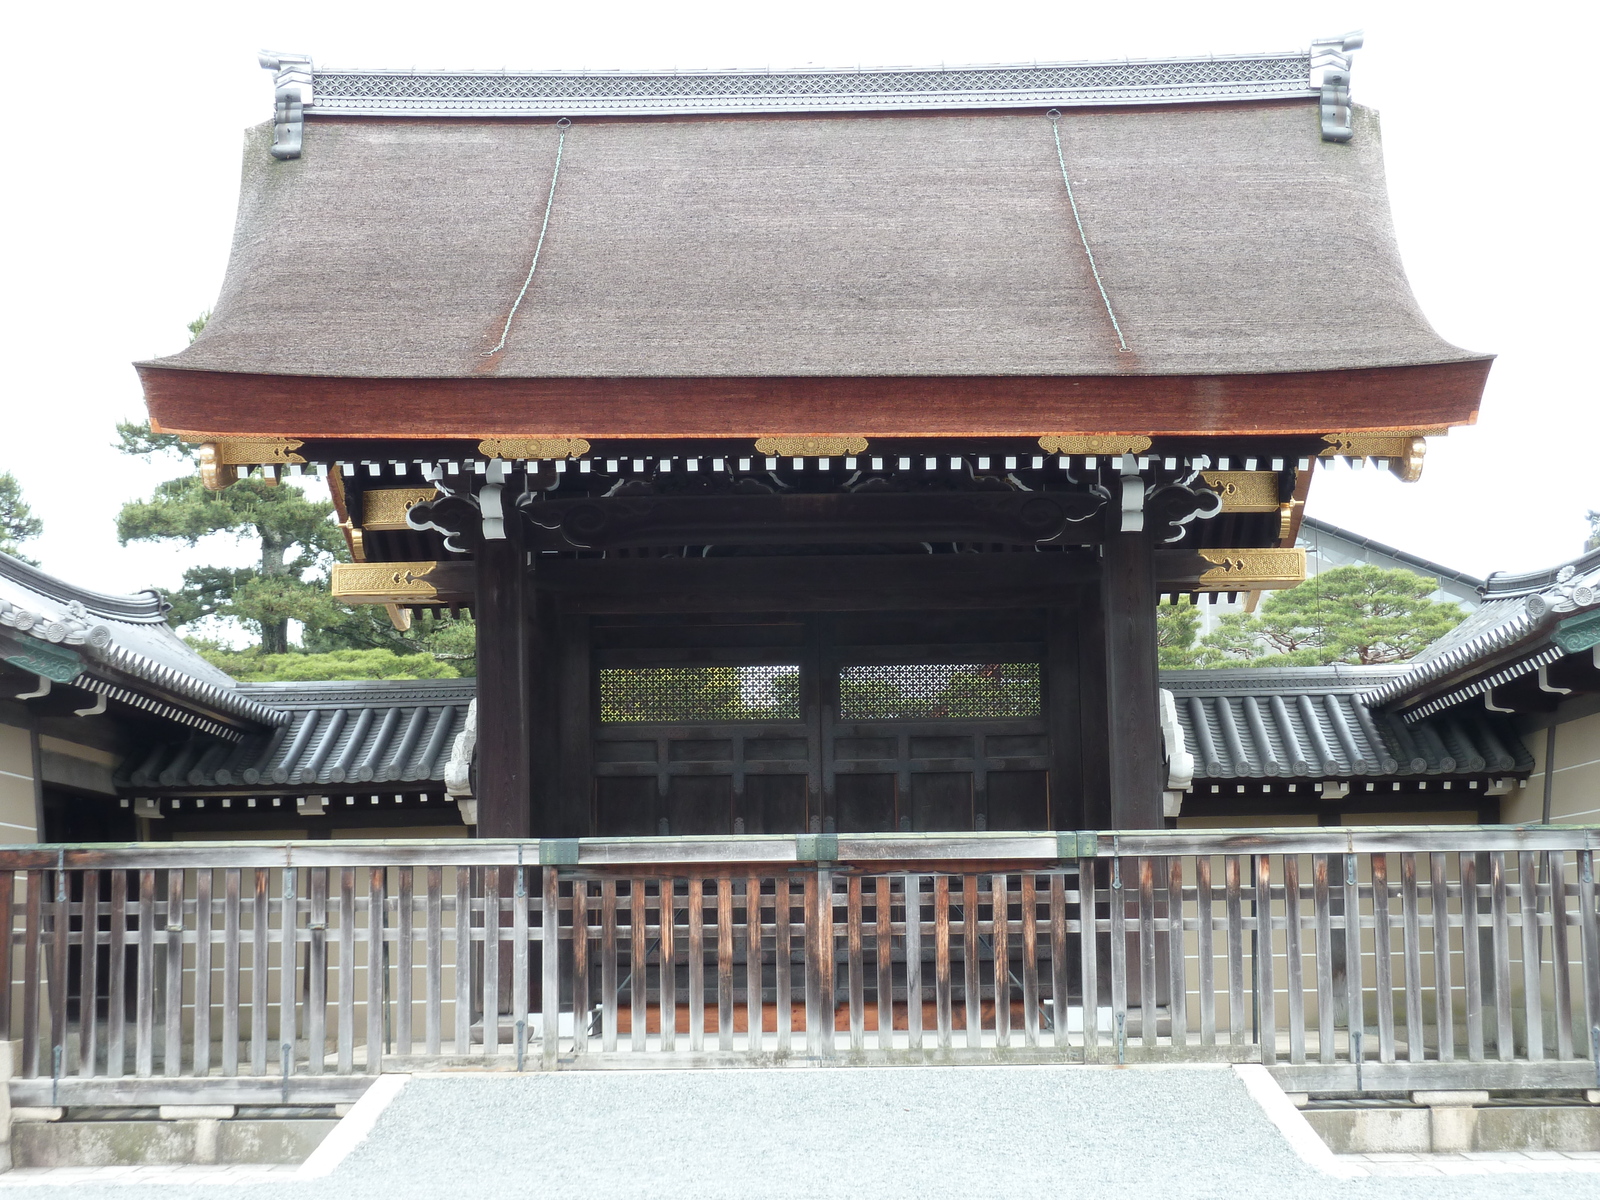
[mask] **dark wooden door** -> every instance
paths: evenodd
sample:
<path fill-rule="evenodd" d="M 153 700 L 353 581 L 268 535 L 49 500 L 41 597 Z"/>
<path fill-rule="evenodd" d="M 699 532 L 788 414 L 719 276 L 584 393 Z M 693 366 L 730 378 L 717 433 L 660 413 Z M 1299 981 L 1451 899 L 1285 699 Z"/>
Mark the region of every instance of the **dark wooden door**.
<path fill-rule="evenodd" d="M 1042 622 L 1013 614 L 948 616 L 821 614 L 791 619 L 655 621 L 596 628 L 593 652 L 593 833 L 601 835 L 931 831 L 1051 828 L 1050 745 Z"/>

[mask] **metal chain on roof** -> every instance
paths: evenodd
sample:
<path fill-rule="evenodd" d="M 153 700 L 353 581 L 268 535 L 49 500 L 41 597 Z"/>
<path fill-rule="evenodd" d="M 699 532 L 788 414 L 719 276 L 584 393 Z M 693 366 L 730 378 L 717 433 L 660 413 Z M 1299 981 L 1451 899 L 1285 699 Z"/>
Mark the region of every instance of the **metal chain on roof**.
<path fill-rule="evenodd" d="M 1118 340 L 1120 353 L 1131 353 L 1122 331 L 1096 263 L 1076 202 L 1065 161 L 1059 128 L 1061 113 L 1054 108 L 1046 114 L 1051 122 L 1061 172 L 1076 226 L 1098 290 Z"/>
<path fill-rule="evenodd" d="M 528 274 L 508 314 L 498 342 L 484 357 L 491 357 L 503 349 L 513 320 L 530 286 L 536 270 L 548 227 L 562 159 L 566 134 L 572 122 L 564 117 L 556 122 L 559 133 L 557 150 L 543 219 Z"/>

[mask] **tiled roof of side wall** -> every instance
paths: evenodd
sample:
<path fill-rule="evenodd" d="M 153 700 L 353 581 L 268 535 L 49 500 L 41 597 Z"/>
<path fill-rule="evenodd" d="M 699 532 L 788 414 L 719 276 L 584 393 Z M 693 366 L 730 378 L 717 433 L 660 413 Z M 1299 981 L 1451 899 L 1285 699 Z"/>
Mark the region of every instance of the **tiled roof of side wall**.
<path fill-rule="evenodd" d="M 1419 696 L 1445 690 L 1465 674 L 1480 671 L 1511 655 L 1521 656 L 1521 662 L 1512 662 L 1512 676 L 1534 669 L 1542 660 L 1525 656 L 1548 646 L 1549 632 L 1562 621 L 1600 606 L 1600 549 L 1558 567 L 1524 574 L 1493 573 L 1483 586 L 1484 604 L 1453 630 L 1431 644 L 1401 672 L 1379 682 L 1363 695 L 1366 702 L 1377 707 L 1403 699 L 1414 706 Z M 1458 702 L 1446 695 L 1444 704 Z"/>
<path fill-rule="evenodd" d="M 311 789 L 321 785 L 353 785 L 442 780 L 455 736 L 464 729 L 474 691 L 473 680 L 439 680 L 243 686 L 255 696 L 270 695 L 272 704 L 288 716 L 287 724 L 235 746 L 199 738 L 154 748 L 142 760 L 126 763 L 126 786 L 133 788 L 262 788 L 266 790 Z"/>
<path fill-rule="evenodd" d="M 1486 713 L 1445 714 L 1408 726 L 1391 715 L 1371 711 L 1360 694 L 1404 668 L 1343 668 L 1163 672 L 1161 685 L 1174 693 L 1179 723 L 1195 763 L 1195 779 L 1397 777 L 1528 771 L 1533 761 L 1512 727 Z"/>
<path fill-rule="evenodd" d="M 82 657 L 84 668 L 76 684 L 121 700 L 131 698 L 109 673 L 104 667 L 201 707 L 268 727 L 282 719 L 267 701 L 251 697 L 226 674 L 199 655 L 167 623 L 165 602 L 153 590 L 125 597 L 84 590 L 4 553 L 0 553 L 0 623 L 50 643 L 67 645 Z M 215 732 L 218 726 L 207 718 L 195 718 L 146 697 L 140 705 Z"/>

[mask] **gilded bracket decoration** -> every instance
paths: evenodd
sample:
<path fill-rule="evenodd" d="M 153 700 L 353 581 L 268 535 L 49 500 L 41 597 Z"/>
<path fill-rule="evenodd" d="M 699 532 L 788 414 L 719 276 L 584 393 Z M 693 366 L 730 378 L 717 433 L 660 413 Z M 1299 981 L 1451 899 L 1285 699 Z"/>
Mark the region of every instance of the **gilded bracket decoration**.
<path fill-rule="evenodd" d="M 412 562 L 356 563 L 333 564 L 330 590 L 334 597 L 349 603 L 396 605 L 433 602 L 438 597 L 438 589 L 426 579 L 440 564 L 432 561 Z"/>
<path fill-rule="evenodd" d="M 253 439 L 224 439 L 200 442 L 198 451 L 202 481 L 207 490 L 220 490 L 237 481 L 241 473 L 238 468 L 259 465 L 283 466 L 303 463 L 307 460 L 293 452 L 303 445 L 302 441 L 291 439 Z"/>
<path fill-rule="evenodd" d="M 513 461 L 578 458 L 588 453 L 591 447 L 586 439 L 579 437 L 545 437 L 541 438 L 519 437 L 490 437 L 480 441 L 478 449 L 486 458 Z"/>
<path fill-rule="evenodd" d="M 1268 548 L 1222 549 L 1205 548 L 1196 551 L 1204 560 L 1214 565 L 1200 573 L 1198 582 L 1200 591 L 1236 591 L 1282 589 L 1296 586 L 1306 579 L 1306 554 L 1302 548 Z"/>
<path fill-rule="evenodd" d="M 1269 513 L 1279 511 L 1279 477 L 1275 471 L 1206 471 L 1201 473 L 1201 479 L 1222 496 L 1222 512 Z"/>
<path fill-rule="evenodd" d="M 362 528 L 368 531 L 397 531 L 408 530 L 407 513 L 417 504 L 433 500 L 438 494 L 434 486 L 422 487 L 373 489 L 361 494 Z"/>
<path fill-rule="evenodd" d="M 1141 454 L 1149 450 L 1152 443 L 1149 436 L 1112 434 L 1045 434 L 1038 439 L 1039 446 L 1048 454 L 1110 456 L 1125 454 Z"/>
<path fill-rule="evenodd" d="M 1278 535 L 1280 542 L 1288 541 L 1294 534 L 1296 513 L 1298 509 L 1302 508 L 1304 502 L 1299 500 L 1289 500 L 1279 505 L 1279 526 Z"/>
<path fill-rule="evenodd" d="M 1405 482 L 1415 482 L 1420 478 L 1426 449 L 1425 439 L 1430 436 L 1442 436 L 1448 433 L 1448 428 L 1376 431 L 1361 433 L 1325 434 L 1323 440 L 1329 444 L 1319 457 L 1381 458 L 1388 461 L 1390 471 Z"/>
<path fill-rule="evenodd" d="M 868 441 L 865 437 L 845 435 L 823 436 L 775 436 L 758 438 L 753 445 L 760 454 L 777 457 L 838 457 L 861 454 L 868 448 Z"/>

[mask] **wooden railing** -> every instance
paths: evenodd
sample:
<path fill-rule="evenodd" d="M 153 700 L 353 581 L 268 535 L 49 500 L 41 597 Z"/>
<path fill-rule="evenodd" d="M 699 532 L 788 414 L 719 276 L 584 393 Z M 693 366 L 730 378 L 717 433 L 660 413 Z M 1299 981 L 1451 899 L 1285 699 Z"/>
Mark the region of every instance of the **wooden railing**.
<path fill-rule="evenodd" d="M 455 1064 L 526 1070 L 576 1066 L 851 1061 L 1255 1061 L 1274 1067 L 1289 1090 L 1340 1091 L 1436 1087 L 1547 1088 L 1600 1086 L 1600 932 L 1593 872 L 1600 829 L 1449 826 L 1419 829 L 857 836 L 25 847 L 0 850 L 0 927 L 10 928 L 9 987 L 0 990 L 0 1021 L 21 1044 L 13 1101 L 25 1103 L 324 1102 L 357 1094 L 373 1072 Z"/>

